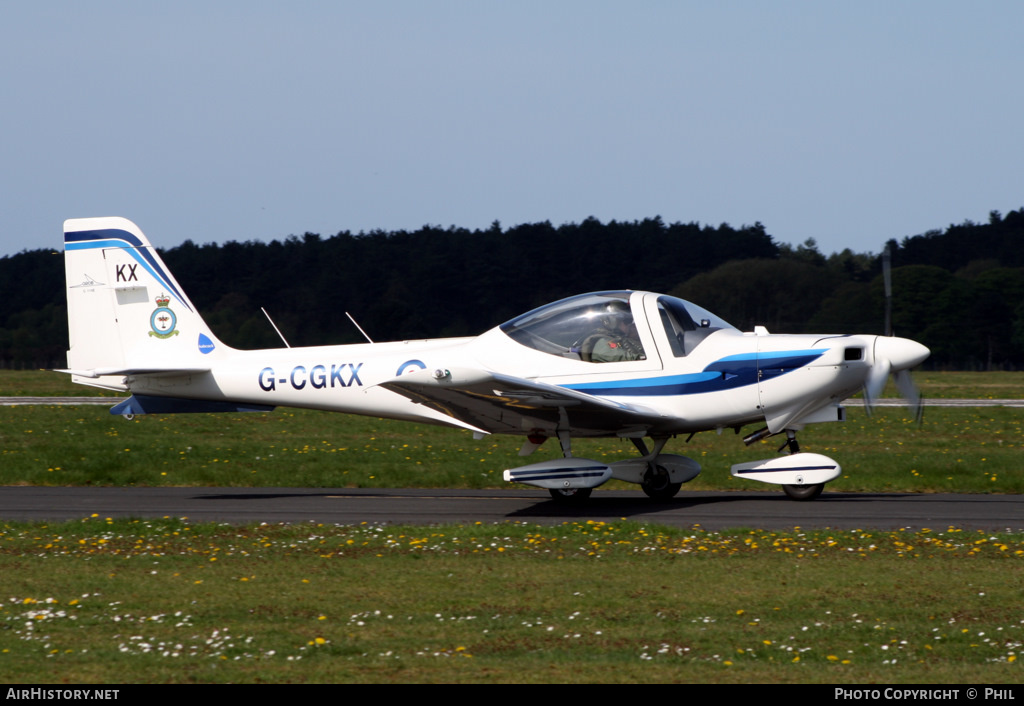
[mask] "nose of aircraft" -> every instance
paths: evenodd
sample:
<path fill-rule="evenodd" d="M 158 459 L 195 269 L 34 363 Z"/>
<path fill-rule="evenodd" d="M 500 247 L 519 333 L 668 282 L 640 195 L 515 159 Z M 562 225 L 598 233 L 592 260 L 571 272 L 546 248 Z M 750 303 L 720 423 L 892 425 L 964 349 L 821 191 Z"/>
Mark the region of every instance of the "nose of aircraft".
<path fill-rule="evenodd" d="M 925 360 L 930 354 L 930 350 L 925 346 L 915 341 L 903 338 L 883 336 L 878 336 L 875 343 L 874 356 L 876 361 L 884 360 L 888 361 L 891 371 L 895 372 L 912 368 Z"/>

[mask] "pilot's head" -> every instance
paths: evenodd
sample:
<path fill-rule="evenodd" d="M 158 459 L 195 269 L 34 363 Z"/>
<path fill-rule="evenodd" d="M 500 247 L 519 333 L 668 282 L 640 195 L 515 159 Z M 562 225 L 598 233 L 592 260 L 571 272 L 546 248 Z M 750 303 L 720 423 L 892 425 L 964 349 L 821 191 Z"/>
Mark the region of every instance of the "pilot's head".
<path fill-rule="evenodd" d="M 628 303 L 621 300 L 613 300 L 602 306 L 601 313 L 601 324 L 606 328 L 616 330 L 623 330 L 629 327 L 633 322 L 633 317 Z"/>

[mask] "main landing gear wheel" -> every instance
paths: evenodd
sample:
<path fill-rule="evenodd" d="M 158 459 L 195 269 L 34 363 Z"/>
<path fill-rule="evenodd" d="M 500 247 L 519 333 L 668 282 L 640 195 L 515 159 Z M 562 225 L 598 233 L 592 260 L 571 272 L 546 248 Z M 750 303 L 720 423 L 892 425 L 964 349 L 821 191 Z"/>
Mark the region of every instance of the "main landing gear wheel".
<path fill-rule="evenodd" d="M 667 500 L 672 498 L 678 493 L 681 488 L 682 483 L 672 483 L 668 472 L 664 467 L 651 464 L 645 473 L 641 483 L 641 487 L 646 495 L 652 499 L 661 500 Z"/>
<path fill-rule="evenodd" d="M 585 502 L 591 496 L 592 488 L 569 488 L 567 489 L 549 489 L 549 493 L 554 501 L 561 504 L 577 504 Z"/>
<path fill-rule="evenodd" d="M 783 485 L 782 487 L 787 496 L 792 499 L 800 501 L 807 501 L 812 500 L 820 496 L 824 488 L 824 483 L 801 485 Z"/>

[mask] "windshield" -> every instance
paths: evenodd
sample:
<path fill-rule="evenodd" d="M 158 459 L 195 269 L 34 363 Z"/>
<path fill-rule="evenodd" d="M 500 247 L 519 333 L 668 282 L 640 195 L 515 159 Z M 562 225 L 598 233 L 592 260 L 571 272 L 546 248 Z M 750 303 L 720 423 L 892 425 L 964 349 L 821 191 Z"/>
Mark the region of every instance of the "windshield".
<path fill-rule="evenodd" d="M 715 331 L 723 329 L 735 329 L 729 323 L 704 309 L 690 302 L 670 296 L 659 296 L 658 301 L 658 312 L 673 353 L 677 357 L 687 356 L 709 335 Z"/>
<path fill-rule="evenodd" d="M 590 362 L 610 362 L 626 360 L 646 360 L 646 355 L 637 335 L 628 292 L 603 292 L 576 296 L 541 307 L 501 325 L 502 331 L 521 344 L 549 354 Z"/>

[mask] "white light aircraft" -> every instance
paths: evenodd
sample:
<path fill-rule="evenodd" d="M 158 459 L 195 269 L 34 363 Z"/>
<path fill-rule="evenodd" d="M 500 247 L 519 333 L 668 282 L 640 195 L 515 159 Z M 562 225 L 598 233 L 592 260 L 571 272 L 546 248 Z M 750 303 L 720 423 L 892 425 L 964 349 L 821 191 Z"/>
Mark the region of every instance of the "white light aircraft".
<path fill-rule="evenodd" d="M 789 454 L 731 466 L 733 476 L 780 485 L 792 499 L 814 499 L 841 472 L 838 462 L 823 455 L 800 452 L 795 434 L 809 423 L 844 421 L 843 400 L 863 389 L 870 405 L 891 373 L 910 404 L 920 404 L 908 371 L 928 357 L 929 349 L 909 339 L 875 335 L 777 335 L 760 328 L 744 333 L 688 300 L 643 291 L 606 291 L 575 296 L 532 310 L 477 337 L 240 351 L 220 343 L 136 224 L 121 218 L 68 219 L 64 225 L 70 347 L 67 370 L 75 382 L 132 394 L 110 411 L 127 416 L 150 413 L 260 411 L 286 406 L 375 416 L 465 428 L 476 435 L 509 434 L 525 438 L 519 455 L 528 456 L 548 438 L 558 439 L 563 457 L 505 470 L 504 480 L 546 488 L 557 501 L 579 501 L 611 478 L 636 483 L 652 498 L 668 499 L 701 471 L 693 459 L 662 451 L 675 435 L 759 426 L 743 438 L 747 445 L 773 435 L 785 435 Z M 573 437 L 617 437 L 632 440 L 639 456 L 609 463 L 572 456 Z"/>

